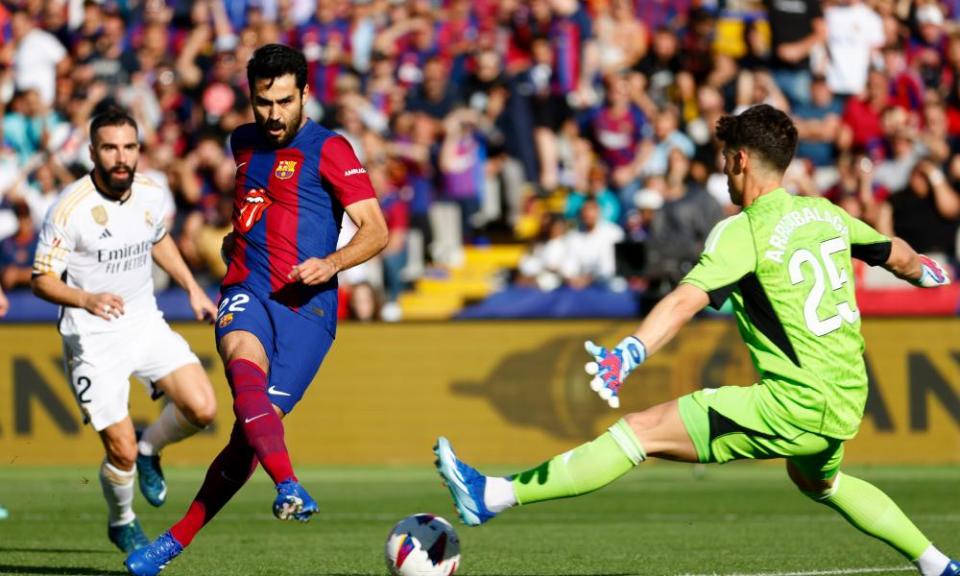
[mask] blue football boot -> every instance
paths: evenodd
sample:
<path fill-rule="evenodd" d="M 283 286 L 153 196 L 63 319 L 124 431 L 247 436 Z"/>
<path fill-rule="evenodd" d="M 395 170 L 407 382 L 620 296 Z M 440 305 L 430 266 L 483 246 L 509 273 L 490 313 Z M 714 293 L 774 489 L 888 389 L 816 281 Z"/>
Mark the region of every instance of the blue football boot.
<path fill-rule="evenodd" d="M 445 484 L 450 492 L 460 519 L 468 526 L 478 526 L 494 517 L 495 513 L 491 512 L 486 506 L 484 500 L 484 495 L 486 484 L 486 477 L 473 468 L 457 458 L 448 440 L 444 437 L 440 437 L 433 451 L 438 458 L 435 464 Z"/>
<path fill-rule="evenodd" d="M 138 481 L 141 492 L 146 500 L 154 507 L 159 507 L 165 502 L 167 493 L 167 486 L 160 465 L 160 456 L 156 454 L 149 456 L 142 454 L 138 452 L 136 463 L 138 474 Z M 137 431 L 136 438 L 138 443 L 142 435 L 142 431 Z"/>
<path fill-rule="evenodd" d="M 941 574 L 941 576 L 960 576 L 960 561 L 955 560 L 951 559 L 947 566 Z"/>
<path fill-rule="evenodd" d="M 281 520 L 293 519 L 302 522 L 308 522 L 311 516 L 319 511 L 318 504 L 296 480 L 286 480 L 277 485 L 278 494 L 273 505 L 274 516 Z"/>
<path fill-rule="evenodd" d="M 184 547 L 167 531 L 147 546 L 138 549 L 129 554 L 124 563 L 129 573 L 135 576 L 157 576 L 166 566 L 172 560 L 182 553 Z"/>
<path fill-rule="evenodd" d="M 148 538 L 145 534 L 138 520 L 136 518 L 131 522 L 123 525 L 115 526 L 108 526 L 108 537 L 112 543 L 116 545 L 122 552 L 128 553 L 148 545 L 150 542 Z"/>

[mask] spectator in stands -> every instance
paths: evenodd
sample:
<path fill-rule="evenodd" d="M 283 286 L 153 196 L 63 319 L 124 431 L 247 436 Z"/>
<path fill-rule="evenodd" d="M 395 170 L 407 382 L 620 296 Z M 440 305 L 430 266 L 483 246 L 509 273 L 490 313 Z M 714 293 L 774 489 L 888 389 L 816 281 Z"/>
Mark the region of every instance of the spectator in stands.
<path fill-rule="evenodd" d="M 667 172 L 670 153 L 674 150 L 678 150 L 688 158 L 692 158 L 696 150 L 692 140 L 684 133 L 679 130 L 680 113 L 678 107 L 671 105 L 666 105 L 659 110 L 653 121 L 653 130 L 652 149 L 642 168 L 642 174 L 646 176 L 664 176 Z"/>
<path fill-rule="evenodd" d="M 621 206 L 620 201 L 616 194 L 609 188 L 607 180 L 607 171 L 605 166 L 602 162 L 594 161 L 591 166 L 588 177 L 587 187 L 585 191 L 571 191 L 567 198 L 564 213 L 565 218 L 572 221 L 578 217 L 585 202 L 589 199 L 593 199 L 597 202 L 601 212 L 601 218 L 606 221 L 619 224 L 621 215 Z"/>
<path fill-rule="evenodd" d="M 385 166 L 378 166 L 371 175 L 371 180 L 375 185 L 389 233 L 388 243 L 381 253 L 386 303 L 395 303 L 405 288 L 404 269 L 408 261 L 407 257 L 409 222 L 409 201 L 412 191 L 408 182 L 405 165 L 399 159 L 393 158 L 386 161 Z M 382 170 L 382 175 L 376 174 Z M 373 175 L 377 176 L 375 181 Z"/>
<path fill-rule="evenodd" d="M 682 64 L 679 54 L 679 44 L 674 30 L 666 26 L 660 26 L 654 33 L 650 52 L 635 65 L 634 70 L 643 75 L 649 97 L 657 107 L 663 106 L 673 101 L 674 97 L 672 93 L 677 77 L 682 73 Z"/>
<path fill-rule="evenodd" d="M 632 67 L 646 54 L 648 47 L 648 32 L 643 22 L 635 17 L 632 0 L 610 0 L 598 3 L 595 24 L 596 39 L 599 69 L 602 75 L 621 72 Z"/>
<path fill-rule="evenodd" d="M 567 222 L 561 214 L 545 213 L 540 228 L 540 236 L 532 245 L 528 253 L 521 260 L 519 265 L 517 283 L 521 285 L 528 285 L 535 286 L 544 291 L 554 290 L 563 284 L 562 270 L 569 257 L 568 240 L 569 240 Z"/>
<path fill-rule="evenodd" d="M 364 281 L 350 286 L 349 297 L 349 309 L 348 318 L 362 322 L 370 322 L 378 319 L 382 306 L 379 297 L 379 292 L 368 282 Z"/>
<path fill-rule="evenodd" d="M 866 87 L 863 94 L 848 100 L 843 111 L 841 133 L 837 144 L 841 150 L 865 151 L 870 158 L 875 161 L 883 159 L 885 155 L 882 115 L 889 105 L 889 78 L 883 70 L 872 69 L 869 73 Z"/>
<path fill-rule="evenodd" d="M 917 71 L 925 86 L 932 89 L 939 89 L 942 81 L 942 71 L 947 57 L 948 38 L 944 24 L 945 20 L 941 7 L 936 2 L 920 0 L 917 4 L 914 17 L 917 30 L 917 34 L 911 35 L 907 50 L 908 63 Z"/>
<path fill-rule="evenodd" d="M 639 178 L 651 152 L 647 121 L 642 111 L 630 99 L 625 75 L 620 73 L 607 76 L 604 80 L 606 95 L 604 103 L 581 116 L 580 123 L 582 136 L 590 141 L 599 158 L 605 163 L 609 171 L 609 182 L 626 206 L 632 198 L 634 194 L 639 188 Z"/>
<path fill-rule="evenodd" d="M 644 242 L 649 239 L 653 222 L 656 218 L 657 212 L 664 204 L 662 191 L 666 185 L 663 177 L 655 177 L 647 180 L 647 187 L 638 191 L 634 198 L 634 209 L 629 210 L 627 215 L 625 231 L 627 238 L 633 242 Z"/>
<path fill-rule="evenodd" d="M 18 223 L 18 229 L 14 235 L 0 242 L 0 287 L 5 291 L 9 291 L 30 286 L 33 267 L 33 260 L 37 246 L 38 234 L 31 216 L 29 208 L 24 201 L 14 203 L 14 210 Z"/>
<path fill-rule="evenodd" d="M 624 239 L 624 233 L 618 224 L 602 220 L 599 203 L 594 198 L 588 198 L 582 205 L 579 216 L 579 228 L 567 233 L 566 246 L 567 253 L 561 269 L 561 273 L 567 285 L 576 289 L 581 289 L 594 284 L 604 285 L 615 277 L 615 245 Z"/>
<path fill-rule="evenodd" d="M 472 241 L 479 226 L 477 219 L 481 204 L 481 198 L 485 187 L 486 161 L 486 143 L 478 125 L 480 121 L 479 115 L 471 108 L 457 108 L 444 119 L 444 135 L 439 157 L 439 168 L 442 181 L 443 199 L 454 203 L 459 207 L 462 237 L 466 243 Z"/>
<path fill-rule="evenodd" d="M 952 259 L 956 257 L 958 223 L 960 223 L 960 195 L 937 165 L 927 160 L 923 160 L 917 164 L 911 172 L 906 190 L 894 194 L 889 201 L 892 209 L 889 213 L 893 223 L 885 223 L 884 227 L 893 230 L 895 234 L 920 250 L 928 254 L 942 254 Z"/>
<path fill-rule="evenodd" d="M 838 163 L 838 181 L 823 195 L 833 202 L 844 208 L 851 216 L 863 220 L 885 235 L 894 236 L 893 230 L 886 228 L 891 222 L 889 214 L 890 206 L 887 202 L 889 191 L 875 182 L 873 177 L 874 163 L 866 156 L 847 153 L 841 157 Z"/>
<path fill-rule="evenodd" d="M 3 104 L 3 137 L 0 141 L 0 190 L 6 191 L 7 207 L 0 211 L 0 235 L 11 235 L 19 227 L 9 203 L 24 198 L 37 218 L 64 182 L 90 169 L 87 128 L 92 111 L 114 101 L 131 109 L 142 127 L 142 172 L 169 183 L 179 209 L 170 228 L 188 259 L 212 283 L 219 274 L 215 245 L 232 204 L 232 165 L 223 135 L 249 118 L 244 67 L 255 47 L 274 40 L 301 48 L 310 60 L 308 115 L 345 134 L 363 161 L 406 176 L 392 183 L 409 215 L 407 275 L 424 273 L 424 260 L 455 266 L 480 228 L 493 241 L 529 238 L 552 227 L 540 215 L 559 209 L 575 216 L 590 196 L 599 201 L 603 221 L 619 216 L 631 238 L 656 241 L 657 234 L 693 245 L 702 224 L 683 217 L 688 194 L 705 188 L 733 215 L 713 133 L 718 116 L 763 101 L 791 111 L 802 138 L 789 183 L 797 194 L 826 194 L 880 229 L 905 226 L 930 235 L 939 225 L 925 226 L 934 191 L 923 198 L 914 165 L 923 157 L 942 167 L 949 184 L 960 180 L 960 48 L 952 4 L 926 0 L 830 0 L 820 16 L 819 0 L 768 0 L 742 4 L 673 0 L 390 1 L 208 0 L 193 2 L 31 2 L 10 4 L 9 40 L 0 50 L 0 98 Z M 715 36 L 715 18 L 743 18 L 740 48 Z M 382 301 L 380 262 L 343 286 L 370 286 Z M 690 167 L 679 188 L 667 170 L 678 146 Z M 870 196 L 859 168 L 864 155 L 872 161 Z M 737 12 L 737 6 L 767 6 L 767 14 Z M 639 209 L 635 190 L 649 189 Z M 766 42 L 764 19 L 770 23 L 772 46 Z M 885 202 L 882 190 L 901 191 Z"/>
<path fill-rule="evenodd" d="M 792 104 L 801 104 L 810 100 L 811 55 L 818 52 L 822 55 L 823 44 L 827 36 L 820 0 L 764 0 L 771 31 L 771 68 L 775 81 Z M 816 72 L 823 73 L 822 68 Z"/>
<path fill-rule="evenodd" d="M 867 74 L 872 62 L 880 60 L 880 52 L 886 41 L 882 19 L 871 7 L 860 0 L 835 0 L 824 9 L 824 19 L 826 27 L 826 44 L 828 59 L 826 70 L 826 79 L 830 92 L 845 97 L 861 94 L 866 86 Z"/>
<path fill-rule="evenodd" d="M 56 80 L 58 74 L 65 74 L 69 68 L 70 62 L 67 51 L 54 35 L 37 27 L 32 16 L 24 10 L 14 10 L 10 21 L 12 37 L 15 48 L 13 59 L 15 88 L 20 91 L 35 90 L 39 98 L 39 104 L 45 109 L 55 102 Z"/>
<path fill-rule="evenodd" d="M 649 277 L 655 290 L 661 295 L 672 289 L 693 266 L 698 259 L 710 230 L 724 216 L 721 207 L 706 191 L 704 187 L 689 178 L 691 161 L 678 149 L 673 149 L 669 157 L 669 166 L 663 188 L 663 205 L 657 212 L 650 226 L 647 254 Z"/>
<path fill-rule="evenodd" d="M 841 129 L 841 116 L 843 109 L 842 103 L 833 93 L 826 78 L 817 74 L 812 78 L 810 103 L 796 105 L 793 110 L 795 124 L 797 128 L 799 139 L 796 157 L 807 160 L 817 167 L 828 167 L 836 164 L 836 152 L 835 145 Z"/>
<path fill-rule="evenodd" d="M 450 71 L 448 63 L 438 57 L 433 57 L 426 61 L 423 67 L 423 82 L 411 91 L 408 97 L 406 106 L 408 110 L 415 112 L 422 112 L 435 119 L 441 120 L 448 116 L 458 105 L 460 101 L 456 86 L 450 82 Z"/>

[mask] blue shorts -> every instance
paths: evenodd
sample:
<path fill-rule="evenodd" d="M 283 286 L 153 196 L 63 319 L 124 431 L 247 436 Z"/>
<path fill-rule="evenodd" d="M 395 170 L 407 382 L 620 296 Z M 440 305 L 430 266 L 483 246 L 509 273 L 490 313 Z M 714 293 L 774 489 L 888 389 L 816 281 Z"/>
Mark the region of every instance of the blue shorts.
<path fill-rule="evenodd" d="M 216 325 L 216 338 L 218 347 L 221 338 L 228 333 L 239 330 L 250 332 L 261 342 L 269 361 L 268 384 L 268 394 L 272 403 L 288 415 L 300 400 L 309 386 L 333 342 L 333 338 L 324 326 L 297 313 L 284 305 L 269 299 L 262 299 L 244 286 L 234 285 L 226 288 L 221 295 Z"/>

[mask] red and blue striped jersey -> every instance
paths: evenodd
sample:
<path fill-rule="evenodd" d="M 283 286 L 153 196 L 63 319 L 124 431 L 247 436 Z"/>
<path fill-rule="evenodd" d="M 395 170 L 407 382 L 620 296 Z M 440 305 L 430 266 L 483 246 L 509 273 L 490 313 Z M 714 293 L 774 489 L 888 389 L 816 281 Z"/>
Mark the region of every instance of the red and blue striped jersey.
<path fill-rule="evenodd" d="M 350 145 L 343 137 L 309 120 L 283 149 L 269 146 L 256 124 L 246 124 L 236 129 L 231 137 L 231 146 L 237 167 L 233 219 L 235 240 L 223 286 L 242 285 L 264 299 L 273 299 L 322 324 L 334 335 L 336 327 L 337 293 L 336 277 L 323 285 L 309 286 L 287 279 L 292 267 L 311 257 L 325 257 L 335 251 L 345 207 L 357 201 L 377 197 L 368 176 Z"/>

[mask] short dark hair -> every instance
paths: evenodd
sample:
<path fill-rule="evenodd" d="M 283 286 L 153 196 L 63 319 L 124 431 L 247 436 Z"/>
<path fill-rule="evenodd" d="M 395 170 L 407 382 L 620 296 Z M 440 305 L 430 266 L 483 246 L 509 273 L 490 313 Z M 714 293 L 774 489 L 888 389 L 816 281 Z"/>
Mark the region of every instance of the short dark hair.
<path fill-rule="evenodd" d="M 94 146 L 97 142 L 97 136 L 99 129 L 108 126 L 131 126 L 138 133 L 138 126 L 134 118 L 127 112 L 123 109 L 117 106 L 110 106 L 102 112 L 96 115 L 91 122 L 90 131 L 90 138 Z"/>
<path fill-rule="evenodd" d="M 792 161 L 797 146 L 798 134 L 795 125 L 787 114 L 767 104 L 761 104 L 749 108 L 738 115 L 725 115 L 718 120 L 716 135 L 728 149 L 747 149 L 759 156 L 761 160 L 783 173 Z"/>
<path fill-rule="evenodd" d="M 257 79 L 273 79 L 292 73 L 295 77 L 297 87 L 302 93 L 307 82 L 307 61 L 301 52 L 282 44 L 268 44 L 256 49 L 247 65 L 247 76 L 249 87 L 252 94 Z"/>

